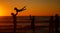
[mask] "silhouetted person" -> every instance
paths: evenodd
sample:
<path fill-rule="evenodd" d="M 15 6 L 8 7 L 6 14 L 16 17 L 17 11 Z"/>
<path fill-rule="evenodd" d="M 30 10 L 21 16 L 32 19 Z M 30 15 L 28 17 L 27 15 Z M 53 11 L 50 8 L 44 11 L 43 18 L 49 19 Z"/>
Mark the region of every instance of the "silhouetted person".
<path fill-rule="evenodd" d="M 32 20 L 31 24 L 31 28 L 33 32 L 34 33 L 35 33 L 35 21 L 34 23 L 35 19 L 35 16 L 33 16 L 31 18 Z"/>
<path fill-rule="evenodd" d="M 58 31 L 59 23 L 59 17 L 57 13 L 55 16 L 55 33 L 56 33 L 60 32 Z"/>
<path fill-rule="evenodd" d="M 13 17 L 14 29 L 14 33 L 16 33 L 16 25 L 17 21 L 16 23 L 16 17 L 19 11 L 20 12 L 26 10 L 24 6 L 21 10 L 20 8 L 20 10 L 15 7 L 14 10 L 16 10 L 16 14 L 12 13 L 11 14 Z"/>
<path fill-rule="evenodd" d="M 13 14 L 15 13 L 11 13 L 12 17 L 13 15 L 13 19 L 14 29 L 14 33 L 16 33 L 16 22 L 17 24 L 16 19 L 16 15 L 19 13 Z"/>
<path fill-rule="evenodd" d="M 26 10 L 26 9 L 25 5 L 22 9 L 17 9 L 16 7 L 13 9 L 17 11 L 15 12 L 20 12 Z"/>
<path fill-rule="evenodd" d="M 30 20 L 32 20 L 32 16 L 30 15 L 29 14 Z"/>
<path fill-rule="evenodd" d="M 53 16 L 51 16 L 49 24 L 49 33 L 53 33 L 54 31 L 54 25 Z"/>

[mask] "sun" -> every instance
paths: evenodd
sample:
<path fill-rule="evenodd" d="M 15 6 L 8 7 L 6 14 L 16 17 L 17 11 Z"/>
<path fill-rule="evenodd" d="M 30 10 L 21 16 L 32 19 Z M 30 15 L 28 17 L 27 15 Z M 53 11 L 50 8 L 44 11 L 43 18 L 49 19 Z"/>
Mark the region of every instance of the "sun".
<path fill-rule="evenodd" d="M 4 7 L 0 6 L 0 16 L 4 16 L 4 9 L 5 11 Z"/>
<path fill-rule="evenodd" d="M 3 11 L 1 7 L 0 8 L 0 16 L 3 16 Z"/>
<path fill-rule="evenodd" d="M 3 15 L 1 11 L 0 12 L 0 16 L 2 16 Z"/>

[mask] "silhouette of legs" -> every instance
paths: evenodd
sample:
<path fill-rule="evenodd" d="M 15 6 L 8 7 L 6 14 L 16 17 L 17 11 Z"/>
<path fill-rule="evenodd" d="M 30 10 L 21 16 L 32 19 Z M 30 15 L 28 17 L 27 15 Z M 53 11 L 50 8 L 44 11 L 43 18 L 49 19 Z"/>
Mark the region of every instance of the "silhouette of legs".
<path fill-rule="evenodd" d="M 14 33 L 16 33 L 16 15 L 12 13 L 10 14 L 13 16 L 13 20 L 14 28 Z"/>
<path fill-rule="evenodd" d="M 14 16 L 14 33 L 16 33 L 16 16 Z"/>

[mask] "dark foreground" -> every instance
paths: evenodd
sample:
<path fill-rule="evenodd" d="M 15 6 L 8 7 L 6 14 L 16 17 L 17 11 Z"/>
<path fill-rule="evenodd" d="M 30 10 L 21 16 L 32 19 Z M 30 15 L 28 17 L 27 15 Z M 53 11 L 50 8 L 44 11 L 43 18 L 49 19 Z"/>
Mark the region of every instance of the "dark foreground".
<path fill-rule="evenodd" d="M 35 17 L 35 31 L 36 33 L 49 33 L 49 18 L 50 18 L 49 16 L 45 16 L 45 17 Z M 16 31 L 17 33 L 32 33 L 33 32 L 31 28 L 31 20 L 29 19 L 29 17 L 17 17 L 17 28 Z M 0 17 L 0 33 L 13 33 L 14 30 L 13 28 L 13 20 L 12 17 L 7 17 L 6 15 L 5 17 Z M 59 31 L 60 31 L 60 27 L 59 27 Z M 59 25 L 60 26 L 60 25 Z"/>

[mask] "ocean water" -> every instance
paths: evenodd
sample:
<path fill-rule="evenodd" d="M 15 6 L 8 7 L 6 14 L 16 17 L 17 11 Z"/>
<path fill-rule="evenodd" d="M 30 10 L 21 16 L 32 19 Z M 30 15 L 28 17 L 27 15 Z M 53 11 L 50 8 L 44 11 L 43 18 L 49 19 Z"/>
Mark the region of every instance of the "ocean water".
<path fill-rule="evenodd" d="M 16 28 L 16 32 L 19 33 L 33 33 L 32 29 L 31 28 L 31 21 L 29 16 L 17 16 L 17 23 L 15 24 L 17 24 Z M 36 16 L 35 19 L 35 32 L 38 33 L 49 33 L 49 24 L 50 16 Z M 0 33 L 13 33 L 14 31 L 14 27 L 13 29 L 14 25 L 12 16 L 0 16 Z M 60 20 L 60 17 L 59 18 Z"/>

